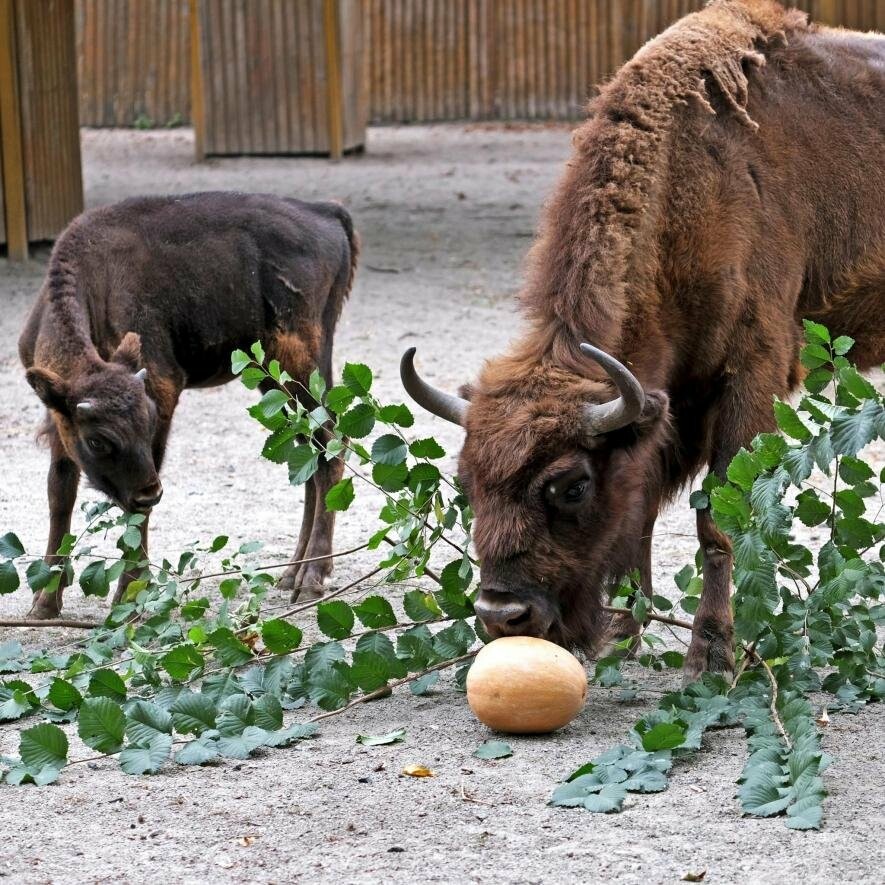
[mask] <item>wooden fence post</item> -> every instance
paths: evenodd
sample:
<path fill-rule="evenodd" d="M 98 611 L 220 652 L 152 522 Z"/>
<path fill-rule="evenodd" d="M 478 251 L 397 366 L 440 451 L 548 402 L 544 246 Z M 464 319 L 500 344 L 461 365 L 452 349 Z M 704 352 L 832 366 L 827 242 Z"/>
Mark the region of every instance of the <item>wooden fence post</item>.
<path fill-rule="evenodd" d="M 334 160 L 341 160 L 344 149 L 344 134 L 340 31 L 339 0 L 324 0 L 323 13 L 326 59 L 327 114 L 330 157 Z"/>
<path fill-rule="evenodd" d="M 191 119 L 194 131 L 195 155 L 197 161 L 203 161 L 205 157 L 205 104 L 202 63 L 200 0 L 189 0 L 190 25 L 191 101 Z"/>
<path fill-rule="evenodd" d="M 9 259 L 13 261 L 26 261 L 28 256 L 28 241 L 22 144 L 22 133 L 17 76 L 17 63 L 14 0 L 0 0 L 0 145 L 2 149 L 2 179 L 4 192 L 5 228 Z"/>

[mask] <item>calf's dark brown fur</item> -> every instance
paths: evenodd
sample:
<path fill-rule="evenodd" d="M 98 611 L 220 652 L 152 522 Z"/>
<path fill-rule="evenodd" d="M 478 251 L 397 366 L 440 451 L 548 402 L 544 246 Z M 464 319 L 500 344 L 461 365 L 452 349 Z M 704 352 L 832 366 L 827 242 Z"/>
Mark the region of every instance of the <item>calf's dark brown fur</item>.
<path fill-rule="evenodd" d="M 173 414 L 182 389 L 219 385 L 231 380 L 230 352 L 262 340 L 268 359 L 276 359 L 295 380 L 291 392 L 300 397 L 314 367 L 330 382 L 334 329 L 353 278 L 358 247 L 349 213 L 336 203 L 309 203 L 266 195 L 217 192 L 133 199 L 82 214 L 61 234 L 50 259 L 48 274 L 18 344 L 29 382 L 48 409 L 46 433 L 51 455 L 48 485 L 50 528 L 46 558 L 51 563 L 69 526 L 81 473 L 124 510 L 149 514 L 163 494 L 159 476 Z M 320 459 L 320 468 L 306 487 L 304 515 L 294 559 L 315 559 L 289 569 L 281 580 L 286 590 L 318 594 L 329 572 L 334 515 L 325 511 L 325 493 L 342 475 L 341 461 Z M 30 615 L 41 618 L 58 616 L 63 601 L 61 589 L 36 594 Z M 117 599 L 134 575 L 123 574 L 117 587 Z M 146 556 L 148 518 L 142 523 L 142 546 Z"/>
<path fill-rule="evenodd" d="M 604 589 L 637 567 L 646 593 L 651 594 L 651 536 L 659 508 L 705 466 L 722 475 L 734 453 L 758 432 L 773 429 L 772 399 L 789 393 L 801 380 L 802 317 L 811 317 L 856 340 L 851 358 L 863 368 L 885 360 L 885 38 L 809 25 L 804 14 L 767 0 L 717 0 L 649 43 L 604 86 L 574 138 L 574 153 L 546 211 L 521 300 L 528 328 L 508 354 L 489 361 L 464 402 L 424 387 L 405 354 L 403 380 L 420 403 L 467 428 L 459 471 L 475 512 L 474 541 L 483 567 L 476 609 L 491 635 L 534 633 L 594 651 L 602 638 L 636 634 L 632 619 L 611 624 L 602 607 Z M 703 555 L 704 587 L 685 664 L 687 676 L 733 667 L 733 631 L 730 601 L 731 545 L 703 509 L 696 524 Z M 623 366 L 606 371 L 624 389 L 615 407 L 631 418 L 625 427 L 598 418 L 612 411 L 610 378 L 580 348 L 584 341 L 617 356 Z"/>

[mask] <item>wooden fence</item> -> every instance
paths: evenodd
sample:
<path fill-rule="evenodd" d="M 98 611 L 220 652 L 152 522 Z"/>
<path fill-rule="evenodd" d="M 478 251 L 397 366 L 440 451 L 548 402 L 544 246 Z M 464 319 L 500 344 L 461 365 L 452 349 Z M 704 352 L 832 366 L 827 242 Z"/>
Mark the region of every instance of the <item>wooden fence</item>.
<path fill-rule="evenodd" d="M 28 242 L 53 239 L 83 207 L 75 70 L 74 19 L 73 0 L 0 0 L 0 243 L 5 242 L 10 259 L 27 258 Z"/>
<path fill-rule="evenodd" d="M 466 119 L 579 118 L 592 86 L 610 74 L 646 41 L 678 18 L 703 6 L 706 0 L 345 0 L 343 7 L 360 5 L 364 23 L 365 69 L 370 120 L 388 123 Z M 77 0 L 81 117 L 83 125 L 132 125 L 138 120 L 160 124 L 190 116 L 188 0 Z M 863 30 L 885 30 L 885 0 L 793 0 L 817 20 Z M 250 16 L 269 15 L 270 0 L 249 0 Z"/>

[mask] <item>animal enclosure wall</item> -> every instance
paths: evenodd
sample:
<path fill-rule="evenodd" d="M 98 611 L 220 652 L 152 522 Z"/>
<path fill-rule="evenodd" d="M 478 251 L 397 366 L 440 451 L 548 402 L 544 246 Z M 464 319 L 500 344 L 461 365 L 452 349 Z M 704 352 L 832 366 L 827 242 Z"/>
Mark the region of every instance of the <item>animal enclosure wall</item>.
<path fill-rule="evenodd" d="M 197 3 L 192 18 L 192 39 L 197 41 L 193 84 L 198 154 L 223 154 L 340 153 L 364 144 L 367 117 L 363 71 L 363 40 L 361 6 L 353 0 L 259 0 L 193 0 Z"/>
<path fill-rule="evenodd" d="M 28 242 L 50 239 L 57 235 L 83 207 L 83 200 L 77 108 L 74 0 L 0 0 L 0 170 L 0 243 L 7 243 L 10 258 L 26 258 Z"/>
<path fill-rule="evenodd" d="M 377 122 L 527 118 L 578 119 L 591 88 L 631 56 L 641 44 L 680 17 L 703 6 L 705 0 L 341 0 L 342 16 L 357 10 L 362 12 L 365 74 L 370 120 Z M 180 114 L 183 121 L 190 119 L 188 0 L 77 0 L 77 16 L 82 125 L 132 125 L 137 119 L 162 125 Z M 809 11 L 815 20 L 862 30 L 885 30 L 885 0 L 797 0 L 792 4 Z M 249 19 L 269 18 L 279 27 L 281 10 L 312 5 L 308 0 L 249 0 Z M 287 50 L 294 53 L 297 43 L 288 42 Z"/>

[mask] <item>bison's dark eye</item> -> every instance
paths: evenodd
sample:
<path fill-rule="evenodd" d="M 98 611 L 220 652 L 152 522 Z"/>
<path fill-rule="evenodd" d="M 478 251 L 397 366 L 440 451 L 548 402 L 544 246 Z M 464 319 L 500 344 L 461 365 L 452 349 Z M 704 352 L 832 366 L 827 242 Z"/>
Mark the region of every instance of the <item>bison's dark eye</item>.
<path fill-rule="evenodd" d="M 86 440 L 88 448 L 96 455 L 107 455 L 110 451 L 110 445 L 104 439 L 97 437 L 91 437 Z"/>
<path fill-rule="evenodd" d="M 566 491 L 563 497 L 566 503 L 576 503 L 583 499 L 585 495 L 587 487 L 587 481 L 580 481 L 570 486 Z"/>

